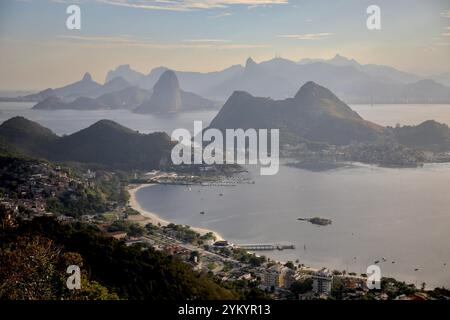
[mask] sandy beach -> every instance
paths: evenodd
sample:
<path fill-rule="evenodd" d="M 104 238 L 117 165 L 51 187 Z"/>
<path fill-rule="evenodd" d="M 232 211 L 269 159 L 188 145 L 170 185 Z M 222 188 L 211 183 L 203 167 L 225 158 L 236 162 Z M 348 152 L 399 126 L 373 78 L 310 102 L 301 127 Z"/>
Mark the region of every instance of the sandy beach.
<path fill-rule="evenodd" d="M 136 194 L 140 189 L 154 185 L 155 184 L 140 184 L 132 187 L 128 189 L 129 195 L 130 195 L 129 204 L 133 209 L 139 212 L 141 216 L 129 216 L 129 220 L 139 223 L 143 225 L 150 223 L 157 225 L 165 226 L 173 222 L 171 222 L 166 220 L 162 218 L 157 214 L 149 211 L 145 209 L 141 206 L 137 200 Z M 216 241 L 220 241 L 224 240 L 220 234 L 215 231 L 207 229 L 190 226 L 192 230 L 202 235 L 209 233 L 211 233 L 216 237 Z"/>

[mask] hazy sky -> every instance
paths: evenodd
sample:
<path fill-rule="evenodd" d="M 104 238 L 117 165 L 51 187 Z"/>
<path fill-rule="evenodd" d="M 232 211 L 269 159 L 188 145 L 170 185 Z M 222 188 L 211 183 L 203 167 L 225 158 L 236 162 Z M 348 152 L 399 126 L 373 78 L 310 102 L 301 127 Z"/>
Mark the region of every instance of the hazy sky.
<path fill-rule="evenodd" d="M 0 0 L 0 89 L 41 89 L 58 86 L 80 79 L 85 71 L 89 71 L 97 81 L 103 82 L 107 71 L 121 64 L 130 64 L 132 68 L 147 73 L 154 67 L 163 66 L 178 70 L 206 71 L 219 70 L 234 64 L 243 64 L 250 55 L 257 62 L 279 56 L 297 61 L 303 58 L 330 58 L 337 53 L 355 59 L 361 63 L 387 64 L 403 70 L 427 75 L 450 71 L 450 0 L 444 0 L 271 0 L 13 0 Z M 366 27 L 366 9 L 372 3 L 381 7 L 382 29 L 378 31 L 369 31 Z M 81 30 L 70 30 L 66 29 L 66 6 L 76 3 L 81 7 Z"/>

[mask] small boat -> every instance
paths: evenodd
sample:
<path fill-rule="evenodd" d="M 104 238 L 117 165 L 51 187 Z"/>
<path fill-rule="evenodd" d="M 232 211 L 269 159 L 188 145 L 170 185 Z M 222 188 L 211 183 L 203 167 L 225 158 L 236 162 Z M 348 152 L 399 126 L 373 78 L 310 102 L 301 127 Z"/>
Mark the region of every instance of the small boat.
<path fill-rule="evenodd" d="M 220 193 L 219 196 L 223 196 L 223 193 Z"/>
<path fill-rule="evenodd" d="M 377 264 L 381 261 L 378 260 L 377 259 L 374 263 L 375 264 Z"/>
<path fill-rule="evenodd" d="M 203 211 L 201 211 L 200 214 L 204 215 L 206 213 Z"/>
<path fill-rule="evenodd" d="M 420 270 L 417 268 L 414 269 L 415 273 L 416 272 Z"/>
<path fill-rule="evenodd" d="M 392 264 L 395 264 L 395 261 L 392 261 Z"/>

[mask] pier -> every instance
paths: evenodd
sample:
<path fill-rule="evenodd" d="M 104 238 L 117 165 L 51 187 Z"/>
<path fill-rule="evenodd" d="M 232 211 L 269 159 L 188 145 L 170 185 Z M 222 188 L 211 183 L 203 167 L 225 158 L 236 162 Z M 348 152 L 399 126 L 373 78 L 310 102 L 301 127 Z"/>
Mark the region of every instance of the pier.
<path fill-rule="evenodd" d="M 265 251 L 278 250 L 291 249 L 295 249 L 295 246 L 290 244 L 287 245 L 283 244 L 241 244 L 239 245 L 235 245 L 235 247 L 246 250 L 253 251 Z"/>

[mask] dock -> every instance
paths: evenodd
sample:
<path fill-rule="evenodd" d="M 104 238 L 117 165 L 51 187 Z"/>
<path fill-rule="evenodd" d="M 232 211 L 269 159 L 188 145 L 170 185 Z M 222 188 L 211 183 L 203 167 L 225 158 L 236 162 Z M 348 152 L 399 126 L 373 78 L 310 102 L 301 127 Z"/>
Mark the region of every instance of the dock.
<path fill-rule="evenodd" d="M 295 246 L 291 244 L 242 244 L 235 245 L 235 247 L 238 248 L 251 251 L 263 251 L 280 250 L 291 249 L 295 249 Z"/>

